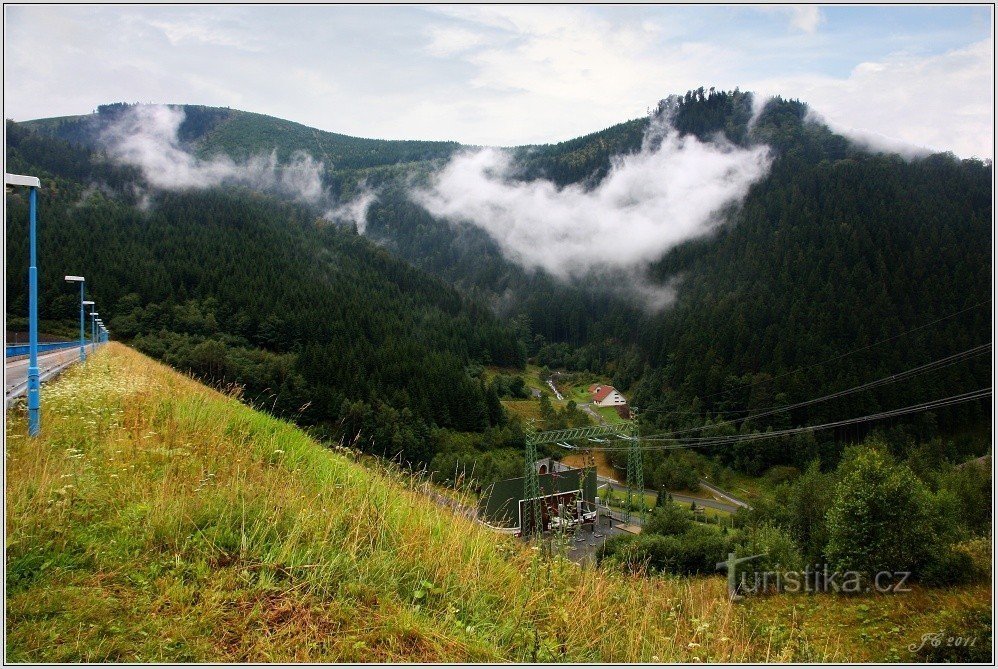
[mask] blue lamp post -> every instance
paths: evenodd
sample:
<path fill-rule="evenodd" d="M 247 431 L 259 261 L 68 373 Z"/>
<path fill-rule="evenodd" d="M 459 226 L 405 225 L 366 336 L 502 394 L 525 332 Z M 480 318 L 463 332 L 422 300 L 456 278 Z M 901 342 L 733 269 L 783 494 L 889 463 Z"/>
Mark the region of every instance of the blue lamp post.
<path fill-rule="evenodd" d="M 85 312 L 84 308 L 85 294 L 84 290 L 85 286 L 85 278 L 82 276 L 68 275 L 64 277 L 67 282 L 78 282 L 80 286 L 80 362 L 86 362 L 85 321 Z"/>
<path fill-rule="evenodd" d="M 29 436 L 36 436 L 40 430 L 40 390 L 38 360 L 38 306 L 37 294 L 38 290 L 36 233 L 37 213 L 37 192 L 41 185 L 40 180 L 36 177 L 5 173 L 5 185 L 29 187 L 29 246 L 30 250 L 29 271 L 29 360 L 27 382 Z"/>
<path fill-rule="evenodd" d="M 95 349 L 96 345 L 95 331 L 94 322 L 94 314 L 97 313 L 93 311 L 94 307 L 94 301 L 88 300 L 83 302 L 84 305 L 89 305 L 91 310 L 89 314 L 90 320 L 90 344 L 91 352 Z"/>

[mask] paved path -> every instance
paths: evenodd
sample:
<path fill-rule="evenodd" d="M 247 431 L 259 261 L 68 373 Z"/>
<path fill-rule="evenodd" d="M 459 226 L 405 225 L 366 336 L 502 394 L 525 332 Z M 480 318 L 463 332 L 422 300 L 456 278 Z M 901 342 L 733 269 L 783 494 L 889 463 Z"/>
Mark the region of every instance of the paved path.
<path fill-rule="evenodd" d="M 700 485 L 716 496 L 720 497 L 725 500 L 738 507 L 749 509 L 751 508 L 750 504 L 744 500 L 712 484 L 705 479 L 701 479 Z"/>
<path fill-rule="evenodd" d="M 10 400 L 26 393 L 27 381 L 27 371 L 29 361 L 27 357 L 5 362 L 4 376 L 5 380 L 5 407 L 9 404 Z M 72 363 L 79 360 L 79 347 L 72 347 L 67 349 L 53 352 L 38 356 L 38 363 L 40 379 L 44 382 L 47 378 Z M 88 347 L 88 356 L 92 351 L 92 347 Z"/>
<path fill-rule="evenodd" d="M 585 403 L 583 404 L 579 404 L 578 407 L 589 414 L 596 420 L 598 424 L 606 424 L 604 417 L 598 412 L 593 409 L 590 403 Z"/>
<path fill-rule="evenodd" d="M 711 508 L 729 513 L 733 513 L 737 511 L 739 506 L 728 502 L 684 495 L 670 492 L 673 501 L 686 504 L 695 503 L 699 506 Z M 605 477 L 597 476 L 597 481 L 599 486 L 608 485 L 615 491 L 625 493 L 628 491 L 626 486 L 612 479 Z M 656 491 L 646 489 L 645 493 L 656 494 Z"/>

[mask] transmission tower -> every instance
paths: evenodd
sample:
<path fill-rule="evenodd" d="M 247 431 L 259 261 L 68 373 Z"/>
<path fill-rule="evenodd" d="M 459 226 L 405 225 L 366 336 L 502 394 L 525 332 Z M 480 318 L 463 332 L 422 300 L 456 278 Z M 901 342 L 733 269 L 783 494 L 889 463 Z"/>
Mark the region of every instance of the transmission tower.
<path fill-rule="evenodd" d="M 631 518 L 632 502 L 635 498 L 640 501 L 640 514 L 643 518 L 645 507 L 643 477 L 643 459 L 639 443 L 636 409 L 632 409 L 632 419 L 630 425 L 630 436 L 627 457 L 627 496 L 625 512 L 625 519 L 629 522 Z"/>
<path fill-rule="evenodd" d="M 540 495 L 539 476 L 536 464 L 537 458 L 537 433 L 530 429 L 526 435 L 524 482 L 524 489 L 523 496 L 525 505 L 522 532 L 528 525 L 531 533 L 540 533 L 542 529 L 542 516 L 540 502 Z"/>
<path fill-rule="evenodd" d="M 568 444 L 608 437 L 626 439 L 620 434 L 622 425 L 604 425 L 590 426 L 540 432 L 534 432 L 532 425 L 526 430 L 525 449 L 524 488 L 523 496 L 525 507 L 521 531 L 525 533 L 525 529 L 529 524 L 531 533 L 538 532 L 542 526 L 539 479 L 536 463 L 537 459 L 537 446 L 541 444 L 560 444 L 569 448 L 576 448 Z"/>

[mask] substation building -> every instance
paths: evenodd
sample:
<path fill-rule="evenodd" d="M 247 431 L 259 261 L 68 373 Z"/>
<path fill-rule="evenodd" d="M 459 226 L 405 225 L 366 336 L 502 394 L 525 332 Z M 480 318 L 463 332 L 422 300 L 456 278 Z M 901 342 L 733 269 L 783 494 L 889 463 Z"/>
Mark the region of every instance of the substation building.
<path fill-rule="evenodd" d="M 572 468 L 550 458 L 545 458 L 535 462 L 539 482 L 542 531 L 550 530 L 564 523 L 569 526 L 595 522 L 597 515 L 597 481 L 595 468 Z M 497 482 L 483 492 L 479 508 L 479 518 L 495 528 L 519 535 L 532 532 L 531 524 L 533 515 L 524 497 L 524 476 Z"/>

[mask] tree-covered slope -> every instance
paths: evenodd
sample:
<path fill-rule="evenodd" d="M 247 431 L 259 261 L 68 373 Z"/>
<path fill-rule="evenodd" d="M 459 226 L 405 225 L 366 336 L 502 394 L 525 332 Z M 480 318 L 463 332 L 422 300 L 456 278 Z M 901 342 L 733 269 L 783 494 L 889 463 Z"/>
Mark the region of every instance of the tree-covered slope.
<path fill-rule="evenodd" d="M 241 383 L 250 401 L 323 428 L 330 436 L 352 440 L 413 461 L 428 461 L 434 453 L 430 433 L 435 427 L 478 432 L 503 421 L 497 399 L 465 371 L 471 364 L 523 365 L 523 351 L 515 332 L 449 286 L 393 257 L 353 232 L 324 222 L 310 209 L 237 188 L 136 195 L 144 181 L 134 170 L 121 168 L 83 149 L 8 124 L 8 170 L 41 176 L 39 244 L 41 318 L 73 318 L 79 299 L 62 280 L 64 274 L 85 274 L 89 291 L 114 335 L 181 368 L 217 383 Z M 26 313 L 27 205 L 23 192 L 8 193 L 7 262 L 8 316 Z"/>
<path fill-rule="evenodd" d="M 237 159 L 276 151 L 278 159 L 285 160 L 297 152 L 303 152 L 324 163 L 329 171 L 354 169 L 446 158 L 460 146 L 456 142 L 438 141 L 406 141 L 360 138 L 320 130 L 282 119 L 245 111 L 196 105 L 179 105 L 185 118 L 179 129 L 178 139 L 194 151 L 205 156 L 223 154 Z M 33 120 L 23 123 L 25 127 L 72 142 L 98 146 L 102 144 L 104 132 L 132 106 L 122 103 L 99 106 L 94 114 Z"/>
<path fill-rule="evenodd" d="M 411 195 L 457 146 L 364 143 L 370 140 L 349 140 L 377 158 L 341 162 L 326 177 L 335 192 L 353 192 L 361 182 L 378 194 L 368 213 L 365 234 L 386 250 L 449 282 L 509 320 L 540 364 L 608 373 L 617 385 L 632 390 L 634 404 L 648 408 L 649 429 L 688 428 L 731 415 L 806 400 L 935 360 L 990 340 L 991 164 L 944 155 L 904 158 L 861 148 L 814 119 L 805 103 L 777 98 L 758 106 L 750 93 L 696 90 L 664 100 L 654 115 L 656 123 L 666 119 L 679 132 L 740 147 L 767 146 L 771 157 L 770 169 L 713 233 L 672 249 L 648 268 L 654 282 L 675 287 L 675 302 L 661 311 L 648 311 L 620 281 L 569 283 L 511 261 L 484 230 L 434 219 Z M 512 148 L 517 179 L 597 187 L 618 157 L 640 151 L 651 119 L 638 119 L 560 144 Z M 757 429 L 849 416 L 982 387 L 989 371 L 983 356 L 929 375 L 788 415 L 777 414 L 743 427 Z M 318 144 L 307 146 L 323 133 L 271 119 L 224 110 L 191 107 L 184 135 L 195 145 L 242 155 L 260 149 L 287 153 L 302 147 L 321 160 Z M 943 411 L 932 418 L 948 430 L 985 416 L 983 404 Z M 931 323 L 908 340 L 893 337 Z M 57 120 L 37 126 L 52 133 Z M 833 357 L 834 364 L 814 365 Z"/>

